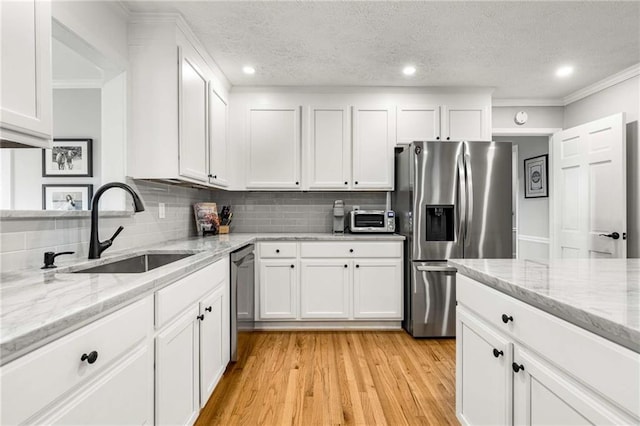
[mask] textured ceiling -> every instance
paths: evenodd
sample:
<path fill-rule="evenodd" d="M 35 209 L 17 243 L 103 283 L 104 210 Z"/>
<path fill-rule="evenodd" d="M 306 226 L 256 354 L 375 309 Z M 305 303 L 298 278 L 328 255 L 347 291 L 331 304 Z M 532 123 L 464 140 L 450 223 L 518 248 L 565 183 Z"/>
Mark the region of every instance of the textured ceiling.
<path fill-rule="evenodd" d="M 233 85 L 356 85 L 379 86 L 495 86 L 494 98 L 560 98 L 640 62 L 640 2 L 308 2 L 252 2 L 130 1 L 123 4 L 130 10 L 136 12 L 180 12 Z M 566 80 L 555 77 L 556 68 L 568 63 L 575 67 L 575 74 Z M 400 71 L 405 64 L 413 64 L 419 69 L 413 77 L 404 77 Z M 253 65 L 257 72 L 252 76 L 245 76 L 240 69 L 247 64 Z"/>

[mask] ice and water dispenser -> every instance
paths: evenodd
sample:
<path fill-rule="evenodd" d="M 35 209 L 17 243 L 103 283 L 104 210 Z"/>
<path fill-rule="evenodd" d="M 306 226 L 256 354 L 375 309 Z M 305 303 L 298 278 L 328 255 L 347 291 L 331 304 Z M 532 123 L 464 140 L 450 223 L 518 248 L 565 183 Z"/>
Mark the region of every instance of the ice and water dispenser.
<path fill-rule="evenodd" d="M 454 228 L 454 205 L 426 205 L 426 241 L 455 241 Z"/>

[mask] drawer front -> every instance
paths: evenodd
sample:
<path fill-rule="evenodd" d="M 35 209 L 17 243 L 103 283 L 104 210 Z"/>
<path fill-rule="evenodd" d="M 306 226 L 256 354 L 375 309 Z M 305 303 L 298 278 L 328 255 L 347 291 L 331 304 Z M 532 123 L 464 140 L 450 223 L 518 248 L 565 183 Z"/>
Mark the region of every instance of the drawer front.
<path fill-rule="evenodd" d="M 476 312 L 497 329 L 502 331 L 536 352 L 566 373 L 586 384 L 614 404 L 640 419 L 640 383 L 637 379 L 640 375 L 640 355 L 632 351 L 561 319 L 466 277 L 458 275 L 458 302 Z M 504 325 L 501 318 L 503 312 L 514 318 Z"/>
<path fill-rule="evenodd" d="M 170 320 L 175 317 L 190 306 L 196 303 L 206 294 L 229 280 L 230 271 L 229 257 L 225 257 L 201 269 L 156 292 L 155 294 L 156 314 L 155 324 L 157 329 L 161 328 Z"/>
<path fill-rule="evenodd" d="M 151 296 L 115 312 L 2 367 L 0 375 L 2 386 L 2 415 L 0 424 L 17 424 L 27 420 L 70 390 L 74 389 L 101 372 L 118 359 L 126 355 L 139 342 L 151 335 L 153 327 L 153 300 Z M 99 354 L 97 360 L 91 364 L 81 360 L 81 356 L 95 351 Z"/>
<path fill-rule="evenodd" d="M 355 242 L 341 241 L 339 242 L 315 242 L 301 243 L 301 258 L 398 258 L 402 256 L 402 242 Z"/>
<path fill-rule="evenodd" d="M 297 257 L 297 243 L 293 242 L 267 242 L 263 243 L 259 243 L 259 254 L 260 258 L 293 258 Z"/>

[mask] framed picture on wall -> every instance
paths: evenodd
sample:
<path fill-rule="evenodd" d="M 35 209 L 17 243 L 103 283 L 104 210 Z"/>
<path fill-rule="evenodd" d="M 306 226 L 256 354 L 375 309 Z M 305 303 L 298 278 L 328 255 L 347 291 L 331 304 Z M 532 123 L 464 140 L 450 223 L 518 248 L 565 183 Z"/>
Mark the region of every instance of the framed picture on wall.
<path fill-rule="evenodd" d="M 42 188 L 43 210 L 67 210 L 72 211 L 89 210 L 91 201 L 93 194 L 93 185 L 85 185 L 43 184 Z"/>
<path fill-rule="evenodd" d="M 548 197 L 548 155 L 544 155 L 530 158 L 524 160 L 525 194 L 525 198 L 539 198 Z"/>
<path fill-rule="evenodd" d="M 92 139 L 68 139 L 54 139 L 52 149 L 42 149 L 42 177 L 93 177 Z"/>

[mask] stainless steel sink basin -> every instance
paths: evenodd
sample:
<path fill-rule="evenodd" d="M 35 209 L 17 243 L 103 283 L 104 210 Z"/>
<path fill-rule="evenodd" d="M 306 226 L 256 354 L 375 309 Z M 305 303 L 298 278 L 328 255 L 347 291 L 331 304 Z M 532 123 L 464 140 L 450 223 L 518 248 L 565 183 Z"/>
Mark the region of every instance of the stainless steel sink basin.
<path fill-rule="evenodd" d="M 129 258 L 79 270 L 72 273 L 143 273 L 185 258 L 193 255 L 196 253 L 148 253 Z"/>

